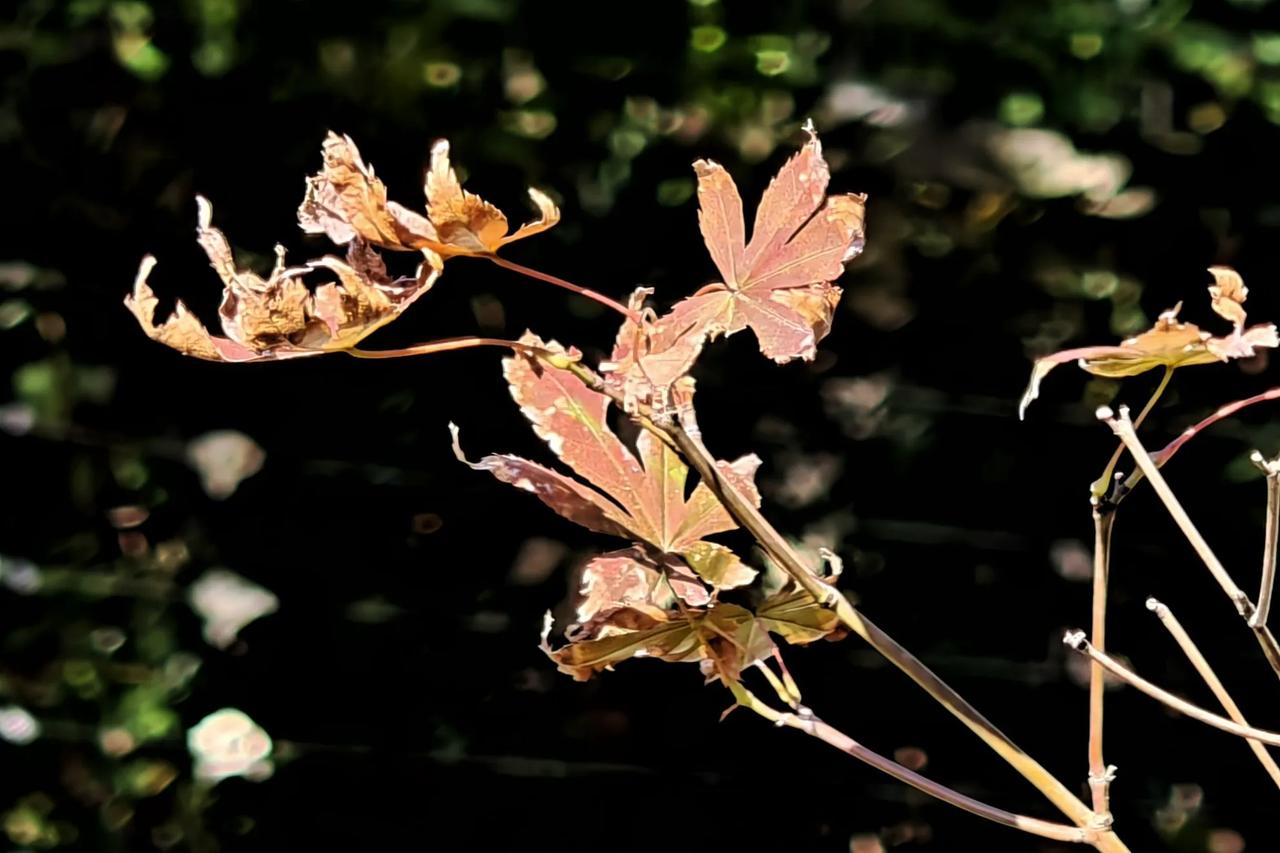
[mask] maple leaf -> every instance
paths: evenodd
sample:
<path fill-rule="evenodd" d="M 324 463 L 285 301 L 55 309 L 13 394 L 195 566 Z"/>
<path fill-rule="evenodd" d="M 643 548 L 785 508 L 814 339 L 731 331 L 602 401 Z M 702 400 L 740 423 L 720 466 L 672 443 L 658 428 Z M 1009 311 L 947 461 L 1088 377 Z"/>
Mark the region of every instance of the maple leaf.
<path fill-rule="evenodd" d="M 541 216 L 510 234 L 508 220 L 499 209 L 463 188 L 450 162 L 448 141 L 440 140 L 433 145 L 424 187 L 427 203 L 426 217 L 388 199 L 386 187 L 362 159 L 352 139 L 330 132 L 323 145 L 324 168 L 309 179 L 306 194 L 297 214 L 303 231 L 326 234 L 339 245 L 358 237 L 383 248 L 406 251 L 429 250 L 445 258 L 461 255 L 478 256 L 495 254 L 503 245 L 549 229 L 559 221 L 560 211 L 547 195 L 530 187 L 529 194 Z"/>
<path fill-rule="evenodd" d="M 732 178 L 721 165 L 704 159 L 693 164 L 698 177 L 699 221 L 705 242 L 722 279 L 680 302 L 654 325 L 658 337 L 705 339 L 728 336 L 750 326 L 755 333 L 762 353 L 778 362 L 815 357 L 817 342 L 828 333 L 841 291 L 831 283 L 843 273 L 844 265 L 863 250 L 865 194 L 826 195 L 830 174 L 811 122 L 805 128 L 811 138 L 781 169 L 766 189 L 756 214 L 750 242 L 746 243 L 742 201 Z M 688 357 L 690 347 L 675 350 L 678 357 Z"/>
<path fill-rule="evenodd" d="M 707 484 L 699 483 L 686 497 L 687 466 L 670 447 L 645 430 L 637 436 L 634 453 L 619 439 L 606 422 L 611 398 L 584 385 L 574 374 L 533 358 L 514 356 L 503 360 L 504 371 L 513 397 L 536 432 L 565 464 L 600 491 L 538 464 L 507 454 L 495 454 L 468 464 L 533 493 L 560 515 L 592 529 L 645 543 L 660 553 L 691 557 L 716 579 L 710 581 L 720 589 L 749 583 L 756 573 L 736 560 L 708 549 L 702 539 L 737 527 Z M 731 462 L 718 462 L 721 471 L 757 506 L 761 500 L 752 480 L 761 460 L 753 454 Z M 537 348 L 576 357 L 577 353 L 526 333 L 521 342 Z"/>
<path fill-rule="evenodd" d="M 276 246 L 276 264 L 266 280 L 252 271 L 239 269 L 223 232 L 212 227 L 212 207 L 206 199 L 197 196 L 198 216 L 197 239 L 225 286 L 219 313 L 224 337 L 214 335 L 179 301 L 173 314 L 158 327 L 153 320 L 158 301 L 147 281 L 156 260 L 149 256 L 143 259 L 132 293 L 124 301 L 148 336 L 187 355 L 213 361 L 244 362 L 302 357 L 346 349 L 390 321 L 432 287 L 441 270 L 441 259 L 430 251 L 415 277 L 391 281 L 380 258 L 362 238 L 351 239 L 346 261 L 327 256 L 298 267 L 285 267 L 283 247 Z M 320 286 L 313 296 L 301 279 L 318 268 L 330 270 L 339 281 Z"/>
<path fill-rule="evenodd" d="M 1020 402 L 1019 417 L 1024 417 L 1027 406 L 1039 396 L 1039 386 L 1046 375 L 1060 364 L 1075 360 L 1081 368 L 1092 374 L 1112 378 L 1136 375 L 1158 367 L 1175 368 L 1254 356 L 1256 348 L 1274 348 L 1280 345 L 1275 324 L 1270 323 L 1244 328 L 1246 314 L 1243 305 L 1248 293 L 1241 277 L 1229 267 L 1216 266 L 1209 269 L 1216 282 L 1209 287 L 1213 311 L 1234 324 L 1230 335 L 1215 337 L 1195 325 L 1178 320 L 1181 303 L 1161 314 L 1152 329 L 1115 346 L 1097 346 L 1068 349 L 1035 360 L 1029 384 Z"/>

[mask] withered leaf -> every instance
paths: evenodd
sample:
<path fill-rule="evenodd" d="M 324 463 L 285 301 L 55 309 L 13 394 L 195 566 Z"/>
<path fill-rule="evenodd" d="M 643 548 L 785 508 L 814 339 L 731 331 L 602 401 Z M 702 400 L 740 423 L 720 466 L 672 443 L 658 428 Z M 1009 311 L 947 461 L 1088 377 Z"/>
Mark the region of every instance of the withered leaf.
<path fill-rule="evenodd" d="M 482 255 L 495 253 L 505 244 L 545 231 L 559 222 L 560 212 L 548 196 L 536 189 L 529 187 L 528 194 L 540 213 L 539 218 L 523 225 L 513 233 L 508 234 L 509 226 L 507 218 L 498 208 L 474 194 L 463 189 L 450 162 L 450 148 L 447 140 L 439 140 L 432 147 L 430 168 L 425 181 L 428 217 L 438 233 L 440 245 L 435 248 L 444 255 Z"/>
<path fill-rule="evenodd" d="M 755 331 L 762 353 L 781 363 L 796 358 L 813 359 L 817 343 L 828 332 L 841 291 L 831 283 L 843 273 L 844 265 L 863 250 L 865 196 L 860 194 L 826 195 L 829 173 L 816 132 L 807 124 L 810 140 L 784 165 L 765 192 L 757 212 L 750 242 L 746 242 L 742 203 L 735 183 L 721 164 L 703 160 L 693 164 L 698 177 L 699 217 L 704 240 L 722 279 L 680 302 L 655 324 L 658 336 L 708 338 L 733 334 L 749 326 Z"/>
<path fill-rule="evenodd" d="M 806 590 L 795 588 L 782 590 L 766 598 L 756 609 L 756 616 L 770 632 L 776 633 L 790 644 L 806 644 L 825 638 L 835 640 L 844 636 L 846 631 L 835 612 L 821 606 Z"/>
<path fill-rule="evenodd" d="M 703 669 L 713 678 L 736 679 L 742 669 L 772 653 L 773 645 L 763 627 L 758 624 L 750 612 L 736 605 L 717 604 L 708 610 L 688 610 L 658 618 L 639 611 L 616 610 L 629 629 L 581 635 L 556 650 L 551 647 L 548 639 L 552 625 L 550 613 L 545 622 L 541 647 L 563 672 L 581 681 L 620 662 L 637 657 L 652 657 L 671 662 L 706 662 Z"/>
<path fill-rule="evenodd" d="M 196 237 L 225 286 L 219 312 L 224 337 L 214 336 L 179 302 L 173 315 L 158 327 L 154 321 L 157 299 L 146 281 L 156 261 L 144 257 L 132 292 L 124 301 L 149 337 L 188 355 L 212 361 L 242 362 L 292 358 L 348 349 L 396 316 L 432 287 L 442 268 L 440 257 L 428 251 L 416 277 L 390 280 L 380 258 L 361 237 L 350 239 L 346 261 L 327 256 L 299 267 L 285 267 L 283 249 L 277 246 L 275 266 L 267 279 L 238 267 L 225 236 L 211 224 L 212 208 L 208 201 L 198 196 L 199 222 Z M 320 286 L 313 296 L 302 282 L 302 277 L 321 268 L 331 271 L 339 281 Z"/>
<path fill-rule="evenodd" d="M 1228 336 L 1214 337 L 1197 326 L 1178 320 L 1181 303 L 1160 315 L 1153 328 L 1116 346 L 1097 346 L 1068 349 L 1035 360 L 1030 381 L 1019 405 L 1019 418 L 1023 417 L 1027 408 L 1039 395 L 1039 386 L 1046 375 L 1060 364 L 1075 360 L 1082 369 L 1095 375 L 1116 378 L 1136 375 L 1158 367 L 1175 368 L 1253 356 L 1257 348 L 1274 348 L 1280 345 L 1275 325 L 1270 323 L 1243 328 L 1246 315 L 1243 305 L 1247 294 L 1242 278 L 1231 268 L 1213 266 L 1210 270 L 1216 281 L 1209 288 L 1214 311 L 1232 322 L 1234 327 Z"/>
<path fill-rule="evenodd" d="M 429 250 L 445 258 L 460 255 L 492 255 L 508 243 L 547 230 L 559 222 L 560 211 L 547 195 L 530 187 L 529 194 L 541 216 L 509 234 L 508 218 L 496 207 L 476 195 L 463 189 L 451 164 L 449 142 L 440 139 L 432 148 L 431 161 L 424 183 L 427 206 L 426 217 L 388 199 L 386 188 L 361 158 L 352 139 L 330 132 L 323 146 L 324 164 L 322 170 L 308 180 L 307 191 L 298 213 L 300 226 L 309 233 L 324 233 L 340 245 L 358 237 L 374 245 L 396 250 Z"/>
<path fill-rule="evenodd" d="M 306 233 L 325 233 L 335 244 L 345 244 L 358 237 L 374 245 L 396 250 L 438 249 L 439 243 L 435 228 L 427 218 L 388 200 L 386 188 L 363 161 L 353 141 L 330 131 L 322 145 L 323 169 L 308 179 L 306 194 L 298 212 L 299 224 Z"/>

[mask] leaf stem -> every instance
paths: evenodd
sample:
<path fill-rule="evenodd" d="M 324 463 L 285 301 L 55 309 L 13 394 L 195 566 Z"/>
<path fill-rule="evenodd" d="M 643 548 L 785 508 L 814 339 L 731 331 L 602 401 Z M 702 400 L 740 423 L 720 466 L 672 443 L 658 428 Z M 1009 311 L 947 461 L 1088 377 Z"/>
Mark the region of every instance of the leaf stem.
<path fill-rule="evenodd" d="M 1230 417 L 1247 407 L 1260 403 L 1280 399 L 1280 387 L 1274 387 L 1259 394 L 1223 405 L 1212 414 L 1184 431 L 1166 446 L 1152 455 L 1157 467 L 1162 467 L 1190 440 L 1217 422 Z M 1118 489 L 1111 499 L 1111 503 L 1117 503 L 1141 481 L 1144 475 L 1141 469 L 1135 469 Z"/>
<path fill-rule="evenodd" d="M 1246 594 L 1234 582 L 1187 514 L 1135 432 L 1126 407 L 1121 407 L 1118 417 L 1109 407 L 1103 406 L 1097 412 L 1098 418 L 1105 421 L 1125 445 L 1174 520 L 1205 565 L 1251 628 L 1273 670 L 1280 676 L 1280 646 L 1266 625 L 1253 625 L 1251 621 L 1256 609 Z"/>
<path fill-rule="evenodd" d="M 1092 798 L 1093 811 L 1099 821 L 1109 825 L 1112 819 L 1109 806 L 1110 783 L 1114 778 L 1115 768 L 1106 764 L 1103 755 L 1103 740 L 1105 673 L 1100 663 L 1092 662 L 1090 668 L 1089 695 L 1089 731 L 1088 746 L 1089 768 L 1088 780 Z M 1113 511 L 1103 508 L 1095 496 L 1093 500 L 1093 517 L 1095 533 L 1093 569 L 1092 612 L 1092 628 L 1095 645 L 1104 650 L 1111 539 L 1115 515 Z"/>
<path fill-rule="evenodd" d="M 516 263 L 494 254 L 486 254 L 481 256 L 499 266 L 518 273 L 562 288 L 595 301 L 619 313 L 640 325 L 641 319 L 637 313 L 611 298 L 583 286 L 575 284 L 566 280 Z"/>
<path fill-rule="evenodd" d="M 819 740 L 939 800 L 991 821 L 1052 840 L 1077 843 L 1091 843 L 1091 830 L 1070 825 L 1053 823 L 1003 810 L 967 796 L 919 774 L 864 746 L 839 730 L 817 718 L 806 708 L 801 707 L 797 713 L 782 712 L 764 703 L 739 682 L 729 681 L 727 685 L 734 695 L 738 705 L 752 711 L 777 726 L 795 729 Z"/>
<path fill-rule="evenodd" d="M 1238 723 L 1199 707 L 1151 683 L 1105 653 L 1092 646 L 1081 631 L 1066 632 L 1064 643 L 1079 652 L 1100 663 L 1109 671 L 1129 685 L 1162 703 L 1171 709 L 1225 732 L 1273 746 L 1280 746 L 1280 733 L 1259 729 Z"/>
<path fill-rule="evenodd" d="M 393 350 L 380 350 L 374 351 L 350 348 L 341 351 L 356 358 L 367 359 L 385 359 L 424 355 L 469 348 L 490 346 L 507 348 L 522 351 L 533 351 L 539 349 L 515 341 L 482 337 L 465 336 L 437 340 Z"/>
<path fill-rule="evenodd" d="M 1092 495 L 1096 498 L 1102 498 L 1109 488 L 1114 470 L 1124 451 L 1124 445 L 1120 444 L 1116 448 L 1102 474 L 1094 483 L 1092 487 Z M 1134 421 L 1135 430 L 1140 426 L 1163 394 L 1169 384 L 1174 371 L 1173 366 L 1166 366 L 1160 382 Z"/>
<path fill-rule="evenodd" d="M 1154 598 L 1149 598 L 1146 603 L 1147 608 L 1154 612 L 1173 637 L 1186 656 L 1225 709 L 1232 720 L 1242 726 L 1248 726 L 1247 720 L 1199 649 L 1169 608 Z M 1274 783 L 1280 788 L 1280 769 L 1263 744 L 1250 738 L 1247 743 Z"/>

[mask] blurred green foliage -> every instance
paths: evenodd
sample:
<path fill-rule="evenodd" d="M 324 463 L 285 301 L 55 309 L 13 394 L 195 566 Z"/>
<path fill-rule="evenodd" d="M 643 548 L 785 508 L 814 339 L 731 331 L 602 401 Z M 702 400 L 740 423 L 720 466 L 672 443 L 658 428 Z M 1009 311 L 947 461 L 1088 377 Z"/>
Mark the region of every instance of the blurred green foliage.
<path fill-rule="evenodd" d="M 412 472 L 437 444 L 443 397 L 489 412 L 471 380 L 437 376 L 438 393 L 399 373 L 391 390 L 332 365 L 250 379 L 215 377 L 149 349 L 118 305 L 141 252 L 155 250 L 184 296 L 211 292 L 203 263 L 185 254 L 194 190 L 209 186 L 228 197 L 229 234 L 261 255 L 284 231 L 326 125 L 348 132 L 405 194 L 431 138 L 452 135 L 464 171 L 512 173 L 559 193 L 567 219 L 539 251 L 624 295 L 638 280 L 679 281 L 658 298 L 683 296 L 709 275 L 693 222 L 692 158 L 712 155 L 758 186 L 810 115 L 822 131 L 839 188 L 871 193 L 868 251 L 845 279 L 846 303 L 827 352 L 811 373 L 727 378 L 713 359 L 704 394 L 751 388 L 754 426 L 708 412 L 709 425 L 770 455 L 774 500 L 809 545 L 852 545 L 851 575 L 867 595 L 915 594 L 880 572 L 904 540 L 989 541 L 980 512 L 1007 501 L 1019 439 L 990 433 L 993 415 L 1009 416 L 1028 354 L 1141 331 L 1159 311 L 1202 287 L 1194 267 L 1216 261 L 1262 266 L 1280 226 L 1280 197 L 1268 172 L 1280 127 L 1280 26 L 1266 0 L 1194 5 L 1187 0 L 983 0 L 844 0 L 786 3 L 533 4 L 510 1 L 250 3 L 245 0 L 22 0 L 0 27 L 0 140 L 13 181 L 0 258 L 0 329 L 10 390 L 0 412 L 9 493 L 28 497 L 6 522 L 0 548 L 0 713 L 4 767 L 22 766 L 3 787 L 3 830 L 16 849 L 239 849 L 253 821 L 210 821 L 210 783 L 195 778 L 184 735 L 209 709 L 256 699 L 236 685 L 251 662 L 203 642 L 188 591 L 199 574 L 236 554 L 274 587 L 293 584 L 295 613 L 342 596 L 333 625 L 299 624 L 361 650 L 346 679 L 399 646 L 365 647 L 364 628 L 397 621 L 414 602 L 318 572 L 297 581 L 317 558 L 336 574 L 359 562 L 275 538 L 240 549 L 233 540 L 316 492 L 339 504 L 394 488 L 399 513 L 439 479 L 443 509 L 465 491 L 458 473 Z M 193 436 L 235 422 L 288 460 L 271 493 L 253 491 L 220 540 L 208 535 L 218 511 L 187 469 Z M 566 337 L 593 328 L 591 306 L 491 287 L 486 279 L 413 329 L 427 338 L 438 315 L 501 330 L 546 322 Z M 545 606 L 527 588 L 470 580 L 458 642 L 511 624 L 516 638 L 492 658 L 529 644 L 524 632 Z M 441 524 L 413 506 L 414 529 L 378 525 L 378 498 L 355 528 L 368 563 L 404 567 Z M 474 696 L 457 689 L 425 726 L 426 751 L 455 763 L 467 753 Z M 331 435 L 308 407 L 342 381 L 360 415 Z M 337 722 L 309 730 L 295 709 L 276 718 L 326 739 L 359 702 L 325 693 Z M 1204 813 L 1160 835 L 1181 850 L 1206 849 Z M 1182 768 L 1138 773 L 1122 777 L 1156 803 Z M 1076 447 L 1085 417 L 1073 408 L 1050 428 L 1059 447 Z M 1119 393 L 1115 383 L 1093 379 L 1070 402 L 1097 405 Z M 943 435 L 962 414 L 984 423 L 958 446 Z M 532 542 L 515 520 L 502 530 L 469 529 L 494 541 Z M 837 486 L 832 461 L 854 454 L 857 486 Z M 945 599 L 969 596 L 986 563 L 961 579 Z M 1235 437 L 1275 443 L 1275 428 L 1242 426 Z M 297 532 L 318 523 L 299 509 L 281 525 Z M 391 712 L 381 707 L 360 717 L 375 735 Z M 256 814 L 253 795 L 232 797 L 234 815 Z M 1280 302 L 1259 292 L 1259 318 L 1273 319 Z M 1247 477 L 1241 452 L 1221 465 L 1230 477 Z M 1046 525 L 1014 506 L 1009 527 Z M 941 481 L 935 497 L 896 484 Z M 386 663 L 387 680 L 427 680 Z M 1225 394 L 1249 379 L 1234 376 L 1208 388 Z M 513 662 L 507 682 L 539 683 Z M 1243 801 L 1229 819 L 1259 822 Z M 920 529 L 893 524 L 934 513 Z M 939 655 L 955 641 L 934 636 Z M 1136 824 L 1153 823 L 1139 803 Z"/>

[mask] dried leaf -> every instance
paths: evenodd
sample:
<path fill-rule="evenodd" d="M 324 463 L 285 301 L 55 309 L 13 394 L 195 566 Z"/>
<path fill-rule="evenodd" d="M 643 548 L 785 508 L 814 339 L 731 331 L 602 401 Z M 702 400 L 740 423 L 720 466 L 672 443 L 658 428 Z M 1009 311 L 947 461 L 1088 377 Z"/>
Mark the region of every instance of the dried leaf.
<path fill-rule="evenodd" d="M 425 182 L 428 216 L 437 231 L 440 245 L 435 248 L 444 255 L 482 255 L 495 253 L 505 244 L 545 231 L 559 222 L 560 212 L 548 196 L 532 187 L 528 191 L 531 199 L 539 211 L 539 218 L 523 225 L 514 234 L 508 234 L 509 225 L 506 216 L 497 208 L 476 195 L 463 189 L 450 162 L 450 148 L 447 140 L 439 140 L 432 148 L 431 163 Z"/>
<path fill-rule="evenodd" d="M 559 670 L 581 681 L 622 661 L 637 657 L 652 657 L 671 662 L 706 662 L 704 669 L 710 677 L 736 679 L 742 669 L 772 653 L 774 647 L 763 627 L 758 624 L 750 612 L 736 605 L 718 604 L 707 610 L 686 610 L 660 618 L 635 610 L 620 609 L 614 613 L 626 627 L 620 629 L 616 623 L 601 622 L 596 627 L 597 633 L 580 634 L 559 649 L 552 649 L 548 640 L 552 623 L 549 613 L 545 622 L 541 648 L 557 665 Z"/>
<path fill-rule="evenodd" d="M 306 194 L 298 212 L 299 224 L 306 233 L 324 233 L 335 243 L 343 245 L 358 237 L 372 244 L 395 250 L 438 249 L 439 243 L 435 228 L 427 218 L 388 200 L 386 188 L 363 161 L 353 141 L 329 131 L 322 148 L 324 165 L 320 172 L 308 179 Z"/>
<path fill-rule="evenodd" d="M 1031 379 L 1020 402 L 1019 417 L 1024 417 L 1027 406 L 1038 397 L 1040 384 L 1046 375 L 1058 365 L 1074 360 L 1088 373 L 1113 378 L 1136 375 L 1158 367 L 1174 368 L 1254 356 L 1256 348 L 1274 348 L 1280 345 L 1275 324 L 1265 324 L 1243 329 L 1246 313 L 1242 305 L 1248 292 L 1240 276 L 1228 267 L 1214 267 L 1209 269 L 1217 282 L 1209 287 L 1214 311 L 1234 324 L 1233 332 L 1223 337 L 1214 337 L 1193 324 L 1178 320 L 1181 303 L 1160 315 L 1153 328 L 1116 346 L 1098 346 L 1069 349 L 1037 359 L 1033 367 Z"/>
<path fill-rule="evenodd" d="M 1246 318 L 1246 313 L 1243 304 L 1247 298 L 1248 290 L 1239 274 L 1234 269 L 1223 266 L 1213 266 L 1208 269 L 1215 279 L 1215 284 L 1209 287 L 1212 309 L 1220 316 L 1232 323 L 1238 329 L 1242 328 Z"/>
<path fill-rule="evenodd" d="M 148 336 L 183 353 L 208 360 L 238 362 L 291 358 L 347 349 L 396 317 L 432 287 L 442 268 L 441 258 L 428 250 L 415 278 L 389 280 L 382 261 L 363 238 L 355 237 L 349 240 L 347 261 L 327 256 L 300 267 L 285 268 L 283 248 L 277 247 L 277 263 L 267 280 L 251 271 L 239 269 L 224 234 L 211 226 L 212 207 L 205 199 L 198 197 L 199 217 L 198 240 L 224 284 L 224 296 L 219 311 L 225 337 L 214 336 L 179 302 L 173 315 L 158 327 L 153 323 L 157 301 L 146 281 L 155 259 L 144 258 L 131 295 L 124 301 Z M 313 296 L 300 280 L 305 274 L 325 268 L 337 276 L 339 282 L 322 285 Z"/>
<path fill-rule="evenodd" d="M 699 178 L 700 226 L 709 251 L 723 280 L 676 304 L 656 325 L 656 335 L 698 340 L 730 335 L 750 326 L 755 332 L 763 354 L 779 362 L 816 356 L 816 343 L 828 332 L 841 289 L 831 284 L 864 246 L 864 194 L 826 195 L 829 174 L 816 133 L 809 127 L 810 140 L 779 172 L 764 194 L 757 212 L 750 243 L 745 243 L 742 203 L 735 184 L 723 166 L 710 161 L 698 161 L 694 166 Z"/>
<path fill-rule="evenodd" d="M 834 611 L 821 606 L 806 590 L 793 588 L 783 590 L 769 597 L 756 608 L 756 616 L 769 631 L 777 634 L 790 644 L 806 644 L 825 638 L 837 641 L 847 633 Z"/>

